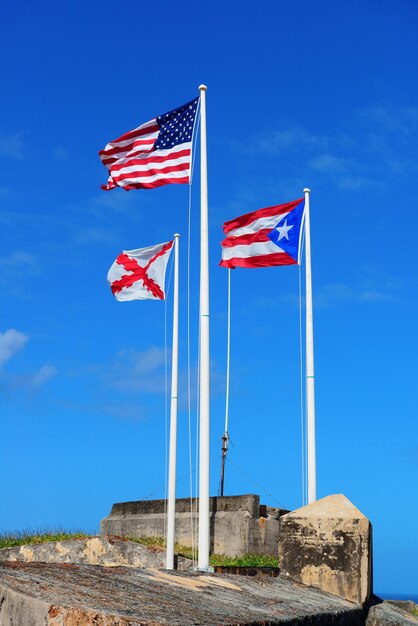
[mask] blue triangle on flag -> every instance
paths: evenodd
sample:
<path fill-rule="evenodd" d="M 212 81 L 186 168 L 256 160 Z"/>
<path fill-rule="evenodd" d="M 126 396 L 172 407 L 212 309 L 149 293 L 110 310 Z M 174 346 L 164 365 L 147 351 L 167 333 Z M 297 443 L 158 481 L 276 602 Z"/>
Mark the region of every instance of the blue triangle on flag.
<path fill-rule="evenodd" d="M 287 214 L 285 214 L 272 231 L 267 234 L 270 240 L 283 250 L 288 255 L 298 262 L 299 240 L 300 240 L 305 201 L 303 199 L 294 209 Z"/>

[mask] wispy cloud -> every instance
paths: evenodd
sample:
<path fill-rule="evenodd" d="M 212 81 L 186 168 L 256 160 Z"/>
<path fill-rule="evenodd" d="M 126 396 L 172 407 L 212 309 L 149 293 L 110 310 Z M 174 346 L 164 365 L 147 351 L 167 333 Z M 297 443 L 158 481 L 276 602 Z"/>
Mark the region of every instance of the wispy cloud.
<path fill-rule="evenodd" d="M 171 351 L 167 349 L 167 379 L 166 375 L 166 356 L 164 348 L 155 346 L 143 351 L 131 349 L 120 350 L 108 363 L 93 364 L 72 370 L 68 375 L 77 377 L 90 378 L 89 388 L 93 389 L 98 387 L 89 407 L 79 407 L 83 410 L 87 409 L 125 419 L 145 419 L 159 410 L 154 407 L 164 405 L 164 395 L 170 392 Z M 180 410 L 188 410 L 188 374 L 186 368 L 179 367 L 178 393 Z M 211 395 L 217 395 L 225 391 L 225 374 L 220 372 L 215 363 L 211 361 Z M 196 406 L 197 390 L 197 365 L 192 363 L 190 377 L 190 396 L 191 406 Z"/>
<path fill-rule="evenodd" d="M 314 169 L 318 171 L 328 173 L 330 172 L 343 173 L 347 172 L 349 168 L 349 164 L 346 159 L 329 154 L 322 154 L 314 157 L 310 162 L 310 166 Z"/>
<path fill-rule="evenodd" d="M 354 288 L 343 283 L 335 283 L 333 284 L 325 285 L 318 289 L 314 296 L 314 302 L 317 307 L 323 308 L 349 301 L 362 303 L 378 303 L 386 301 L 391 302 L 396 301 L 400 298 L 395 294 L 383 288 L 374 288 L 371 286 L 366 286 Z"/>
<path fill-rule="evenodd" d="M 40 271 L 40 265 L 37 257 L 30 253 L 22 251 L 17 251 L 7 256 L 0 257 L 0 283 L 16 282 L 18 280 L 22 277 L 32 276 Z"/>
<path fill-rule="evenodd" d="M 315 290 L 313 295 L 314 305 L 317 308 L 327 308 L 350 302 L 361 304 L 371 304 L 386 302 L 396 302 L 400 301 L 402 297 L 403 281 L 393 279 L 389 276 L 384 276 L 370 268 L 363 268 L 363 272 L 364 276 L 360 284 L 349 284 L 341 282 L 323 285 L 319 285 Z M 266 296 L 257 300 L 256 304 L 263 307 L 270 306 L 283 306 L 283 304 L 293 307 L 299 307 L 299 297 L 295 294 L 282 294 L 284 295 L 270 297 Z"/>
<path fill-rule="evenodd" d="M 28 341 L 28 336 L 14 329 L 7 329 L 4 333 L 0 333 L 0 368 L 15 355 L 24 349 Z"/>
<path fill-rule="evenodd" d="M 0 388 L 4 393 L 9 393 L 15 390 L 19 390 L 31 394 L 38 392 L 44 385 L 57 375 L 58 372 L 55 366 L 48 364 L 43 365 L 39 369 L 32 373 L 8 373 L 2 370 L 4 365 L 25 348 L 30 338 L 23 333 L 14 329 L 8 329 L 4 333 L 0 333 Z"/>
<path fill-rule="evenodd" d="M 0 131 L 0 156 L 12 158 L 17 159 L 22 159 L 24 156 L 24 151 L 23 132 L 6 132 Z"/>
<path fill-rule="evenodd" d="M 37 390 L 57 375 L 58 371 L 56 367 L 52 365 L 44 365 L 36 372 L 27 378 L 28 386 L 34 390 Z"/>
<path fill-rule="evenodd" d="M 122 403 L 105 404 L 97 407 L 97 412 L 126 420 L 134 421 L 146 419 L 149 415 L 149 411 L 145 408 L 137 403 L 120 402 Z"/>
<path fill-rule="evenodd" d="M 140 391 L 150 393 L 165 393 L 165 350 L 157 347 L 152 347 L 144 351 L 138 351 L 131 349 L 120 351 L 114 360 L 103 374 L 105 378 L 108 386 L 121 390 Z"/>
<path fill-rule="evenodd" d="M 231 143 L 231 150 L 242 157 L 253 158 L 262 155 L 297 158 L 298 168 L 305 171 L 309 168 L 318 175 L 327 177 L 327 184 L 331 183 L 341 189 L 355 191 L 367 188 L 380 188 L 388 175 L 403 175 L 418 171 L 418 162 L 416 155 L 418 140 L 418 107 L 397 107 L 379 104 L 366 110 L 356 111 L 344 121 L 344 126 L 327 133 L 315 133 L 306 128 L 298 126 L 288 126 L 282 121 L 282 128 L 262 136 L 251 137 L 251 151 L 248 150 L 248 141 L 244 143 L 236 142 Z"/>
<path fill-rule="evenodd" d="M 58 160 L 67 160 L 70 158 L 70 154 L 68 150 L 65 148 L 58 146 L 53 149 L 53 157 Z"/>

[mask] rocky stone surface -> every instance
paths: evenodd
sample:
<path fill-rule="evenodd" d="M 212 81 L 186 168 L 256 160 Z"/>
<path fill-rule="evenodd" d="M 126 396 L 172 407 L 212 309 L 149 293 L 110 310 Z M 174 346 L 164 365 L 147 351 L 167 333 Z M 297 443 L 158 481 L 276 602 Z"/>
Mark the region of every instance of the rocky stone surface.
<path fill-rule="evenodd" d="M 369 610 L 366 622 L 366 626 L 410 626 L 418 624 L 418 605 L 412 602 L 404 602 L 384 601 L 374 604 Z M 416 616 L 411 612 L 416 610 Z"/>
<path fill-rule="evenodd" d="M 94 537 L 85 539 L 75 539 L 43 543 L 10 548 L 0 549 L 0 561 L 36 562 L 57 563 L 67 563 L 101 565 L 108 567 L 122 566 L 139 568 L 144 567 L 165 568 L 165 551 L 151 549 L 143 545 L 117 537 Z M 188 569 L 192 564 L 191 560 L 176 556 L 175 564 L 179 570 Z"/>
<path fill-rule="evenodd" d="M 311 504 L 280 517 L 279 552 L 279 561 L 282 574 L 306 585 L 313 586 L 361 605 L 366 604 L 371 596 L 372 566 L 372 552 L 371 525 L 369 521 L 344 495 L 339 494 L 326 497 Z"/>
<path fill-rule="evenodd" d="M 285 624 L 289 626 L 359 626 L 365 623 L 361 608 L 337 597 L 278 578 L 270 578 L 255 580 L 245 577 L 187 572 L 169 572 L 153 569 L 107 568 L 99 566 L 41 563 L 3 562 L 0 566 L 0 626 L 163 626 L 264 625 Z"/>

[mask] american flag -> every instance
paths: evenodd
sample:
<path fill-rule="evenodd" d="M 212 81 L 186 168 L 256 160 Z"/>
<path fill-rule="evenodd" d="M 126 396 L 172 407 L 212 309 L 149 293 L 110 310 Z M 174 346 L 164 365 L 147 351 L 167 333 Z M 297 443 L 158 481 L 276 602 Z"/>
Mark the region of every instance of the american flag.
<path fill-rule="evenodd" d="M 193 132 L 199 97 L 178 108 L 157 117 L 107 144 L 105 148 L 99 152 L 100 159 L 108 170 L 109 176 L 107 185 L 102 185 L 102 189 L 109 190 L 119 186 L 126 190 L 157 187 L 172 183 L 189 183 Z"/>
<path fill-rule="evenodd" d="M 226 237 L 222 242 L 222 259 L 219 265 L 230 268 L 242 267 L 247 268 L 253 268 L 297 264 L 300 256 L 300 237 L 302 232 L 304 219 L 304 198 L 284 204 L 272 206 L 248 213 L 224 223 L 223 229 Z"/>

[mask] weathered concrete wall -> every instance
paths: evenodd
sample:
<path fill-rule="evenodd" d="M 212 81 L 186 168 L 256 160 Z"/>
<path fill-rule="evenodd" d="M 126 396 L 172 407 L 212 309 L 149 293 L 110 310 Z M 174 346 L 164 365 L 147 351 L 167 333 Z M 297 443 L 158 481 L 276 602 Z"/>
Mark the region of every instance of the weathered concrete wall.
<path fill-rule="evenodd" d="M 248 553 L 277 555 L 279 527 L 279 516 L 287 511 L 280 509 L 271 509 L 260 504 L 259 496 L 251 494 L 240 496 L 227 496 L 210 498 L 210 513 L 211 553 L 216 553 L 236 556 Z M 165 508 L 166 504 L 164 500 L 152 500 L 121 503 L 113 505 L 110 515 L 101 521 L 101 536 L 112 535 L 130 537 L 165 536 Z M 192 546 L 191 527 L 192 520 L 196 532 L 198 522 L 197 511 L 193 510 L 191 515 L 190 499 L 176 499 L 176 542 L 186 546 Z M 193 500 L 193 507 L 197 504 Z"/>
<path fill-rule="evenodd" d="M 283 624 L 290 626 L 364 626 L 364 617 L 361 609 L 339 598 L 277 578 L 265 578 L 262 584 L 248 577 L 225 575 L 209 575 L 196 572 L 168 573 L 164 571 L 122 568 L 106 568 L 99 566 L 34 563 L 0 563 L 0 626 L 136 626 L 183 626 L 188 623 L 197 626 L 213 626 L 214 624 L 252 626 Z"/>
<path fill-rule="evenodd" d="M 368 519 L 343 495 L 332 495 L 288 514 L 280 518 L 279 561 L 282 574 L 307 585 L 316 587 L 362 605 L 368 601 L 371 595 L 372 575 L 372 548 L 371 525 Z"/>
<path fill-rule="evenodd" d="M 70 563 L 97 565 L 102 565 L 108 567 L 115 567 L 122 566 L 138 568 L 150 567 L 159 568 L 165 568 L 165 551 L 153 550 L 137 543 L 113 537 L 109 538 L 95 537 L 86 539 L 75 539 L 43 543 L 3 549 L 0 550 L 0 561 L 21 562 Z M 191 560 L 176 556 L 175 563 L 177 569 L 188 569 L 192 564 Z"/>

